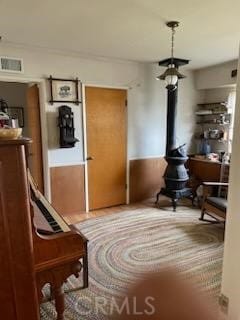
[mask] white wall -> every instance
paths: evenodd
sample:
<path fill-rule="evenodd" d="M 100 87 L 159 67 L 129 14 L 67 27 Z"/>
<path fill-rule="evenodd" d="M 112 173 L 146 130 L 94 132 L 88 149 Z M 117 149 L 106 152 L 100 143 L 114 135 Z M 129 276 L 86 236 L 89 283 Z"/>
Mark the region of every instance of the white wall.
<path fill-rule="evenodd" d="M 55 77 L 68 78 L 78 77 L 83 83 L 90 84 L 96 84 L 105 86 L 128 87 L 128 137 L 128 152 L 130 158 L 139 158 L 164 155 L 165 147 L 166 111 L 166 92 L 163 82 L 159 82 L 155 80 L 155 76 L 164 70 L 154 65 L 146 65 L 138 63 L 99 59 L 88 59 L 84 57 L 70 56 L 46 51 L 38 49 L 27 50 L 23 48 L 2 46 L 0 54 L 23 58 L 25 71 L 24 76 L 32 81 L 32 78 L 44 79 L 52 75 Z M 82 134 L 82 106 L 71 105 L 75 116 L 76 136 L 80 141 L 75 148 L 69 149 L 58 149 L 57 109 L 60 104 L 51 105 L 45 100 L 45 106 L 47 114 L 47 124 L 49 149 L 48 153 L 49 161 L 49 166 L 68 165 L 76 164 L 83 161 Z M 179 144 L 185 142 L 190 143 L 194 123 L 193 114 L 199 95 L 194 88 L 193 75 L 191 72 L 187 72 L 188 78 L 181 82 L 179 88 L 178 137 Z M 48 96 L 49 88 L 47 80 L 45 82 L 46 96 Z M 20 78 L 24 75 L 19 75 Z"/>
<path fill-rule="evenodd" d="M 238 77 L 237 94 L 237 100 L 235 112 L 234 134 L 232 156 L 231 160 L 230 181 L 228 201 L 227 220 L 225 234 L 225 244 L 223 268 L 222 289 L 223 294 L 229 298 L 229 320 L 236 320 L 240 319 L 240 305 L 239 301 L 240 293 L 240 254 L 239 250 L 240 244 L 240 233 L 239 229 L 240 225 L 240 206 L 239 201 L 240 179 L 240 172 L 239 168 L 240 160 L 240 150 L 239 146 L 240 142 L 240 134 L 239 136 L 240 128 L 240 77 Z"/>
<path fill-rule="evenodd" d="M 77 77 L 85 83 L 112 86 L 132 86 L 133 90 L 129 90 L 129 108 L 133 108 L 137 111 L 138 107 L 141 103 L 142 95 L 142 87 L 136 88 L 136 84 L 138 80 L 143 78 L 142 73 L 142 65 L 137 63 L 132 63 L 117 61 L 108 61 L 100 59 L 93 60 L 49 52 L 42 50 L 27 50 L 22 48 L 8 47 L 1 47 L 1 54 L 16 57 L 21 57 L 24 61 L 24 77 L 32 81 L 33 78 L 40 79 L 44 79 L 52 75 L 56 77 L 67 78 L 73 78 Z M 47 123 L 49 150 L 48 154 L 49 160 L 49 166 L 64 165 L 70 165 L 79 163 L 83 161 L 82 134 L 82 114 L 81 116 L 82 107 L 70 104 L 75 115 L 76 136 L 80 141 L 75 148 L 67 149 L 58 149 L 57 108 L 59 104 L 50 105 L 47 101 L 49 97 L 49 86 L 47 81 L 45 81 L 46 97 L 45 105 L 47 116 Z M 21 78 L 23 75 L 13 75 Z M 7 74 L 2 73 L 3 76 Z"/>
<path fill-rule="evenodd" d="M 229 93 L 236 90 L 235 85 L 232 86 L 224 87 L 223 87 L 212 89 L 210 89 L 204 90 L 204 102 L 216 102 L 223 101 L 227 102 L 228 100 Z"/>
<path fill-rule="evenodd" d="M 131 118 L 136 118 L 135 124 L 139 127 L 132 129 L 142 148 L 141 153 L 145 153 L 147 157 L 147 148 L 143 148 L 151 143 L 151 155 L 165 155 L 166 131 L 167 94 L 164 81 L 156 81 L 156 77 L 165 70 L 154 64 L 145 66 L 145 82 L 144 91 L 145 101 L 140 114 L 133 114 Z M 186 143 L 189 153 L 192 149 L 192 139 L 195 122 L 195 114 L 196 104 L 202 101 L 201 92 L 195 89 L 193 73 L 183 69 L 180 71 L 188 77 L 179 81 L 177 116 L 177 143 L 180 145 Z M 131 149 L 137 154 L 139 150 L 135 150 Z M 131 141 L 134 141 L 133 136 Z"/>
<path fill-rule="evenodd" d="M 208 89 L 215 88 L 223 86 L 227 86 L 236 84 L 236 77 L 232 79 L 231 74 L 232 70 L 237 69 L 237 60 L 233 60 L 225 63 L 206 68 L 200 69 L 195 71 L 195 76 L 196 88 L 199 89 Z"/>

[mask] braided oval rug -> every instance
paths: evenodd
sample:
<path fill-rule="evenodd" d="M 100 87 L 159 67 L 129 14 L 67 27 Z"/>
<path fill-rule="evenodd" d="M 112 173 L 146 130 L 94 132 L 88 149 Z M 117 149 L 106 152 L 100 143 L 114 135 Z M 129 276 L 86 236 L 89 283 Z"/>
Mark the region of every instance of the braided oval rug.
<path fill-rule="evenodd" d="M 89 240 L 89 288 L 82 290 L 78 289 L 81 284 L 81 280 L 71 277 L 65 285 L 65 300 L 66 304 L 65 315 L 66 320 L 83 319 L 81 320 L 107 319 L 109 305 L 113 298 L 117 300 L 123 296 L 129 286 L 146 273 L 159 271 L 167 266 L 173 266 L 187 278 L 191 280 L 202 290 L 217 298 L 220 292 L 223 252 L 223 236 L 224 232 L 222 226 L 204 223 L 198 220 L 200 214 L 199 210 L 186 207 L 178 207 L 176 214 L 169 208 L 160 209 L 152 208 L 143 205 L 139 208 L 125 211 L 97 218 L 87 220 L 76 225 Z M 41 320 L 55 319 L 56 315 L 53 302 L 49 301 L 41 304 Z M 96 299 L 103 299 L 105 310 L 96 310 Z M 45 292 L 48 296 L 48 289 L 46 285 Z"/>

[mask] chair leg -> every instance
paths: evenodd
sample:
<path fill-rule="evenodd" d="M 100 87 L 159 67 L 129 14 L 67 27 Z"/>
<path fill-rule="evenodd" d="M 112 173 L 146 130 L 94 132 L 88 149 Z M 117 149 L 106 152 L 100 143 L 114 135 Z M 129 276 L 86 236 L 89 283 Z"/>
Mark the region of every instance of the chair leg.
<path fill-rule="evenodd" d="M 204 221 L 205 210 L 204 207 L 201 211 L 201 215 L 199 219 L 200 221 Z"/>

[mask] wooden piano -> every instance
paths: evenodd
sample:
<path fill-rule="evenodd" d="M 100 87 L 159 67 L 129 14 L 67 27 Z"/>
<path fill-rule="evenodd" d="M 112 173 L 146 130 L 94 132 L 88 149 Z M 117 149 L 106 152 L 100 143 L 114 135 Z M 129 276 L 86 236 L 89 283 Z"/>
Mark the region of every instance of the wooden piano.
<path fill-rule="evenodd" d="M 39 319 L 39 304 L 42 298 L 42 287 L 48 282 L 51 287 L 51 293 L 55 301 L 58 320 L 64 319 L 64 294 L 62 290 L 62 285 L 70 275 L 78 276 L 83 267 L 83 287 L 87 287 L 88 283 L 87 240 L 74 226 L 68 225 L 57 213 L 38 190 L 31 176 L 27 171 L 26 158 L 26 147 L 31 141 L 23 138 L 22 140 L 0 141 L 0 262 L 0 296 L 1 318 L 11 320 L 34 320 Z"/>

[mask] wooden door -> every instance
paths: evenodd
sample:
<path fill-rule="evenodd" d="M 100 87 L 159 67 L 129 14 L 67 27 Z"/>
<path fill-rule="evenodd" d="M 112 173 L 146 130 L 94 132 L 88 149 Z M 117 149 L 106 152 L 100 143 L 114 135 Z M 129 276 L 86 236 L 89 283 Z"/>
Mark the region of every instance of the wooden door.
<path fill-rule="evenodd" d="M 29 167 L 32 175 L 34 179 L 37 184 L 39 189 L 42 193 L 44 192 L 43 173 L 42 149 L 41 126 L 40 113 L 39 94 L 38 85 L 33 85 L 27 89 L 27 129 L 29 137 L 33 140 L 33 142 L 30 148 Z"/>
<path fill-rule="evenodd" d="M 85 95 L 86 99 L 86 115 L 87 137 L 87 144 L 88 158 L 91 157 L 93 159 L 88 161 L 88 178 L 89 206 L 90 210 L 118 205 L 126 203 L 126 108 L 126 102 L 127 94 L 126 90 L 91 87 L 86 87 Z"/>

